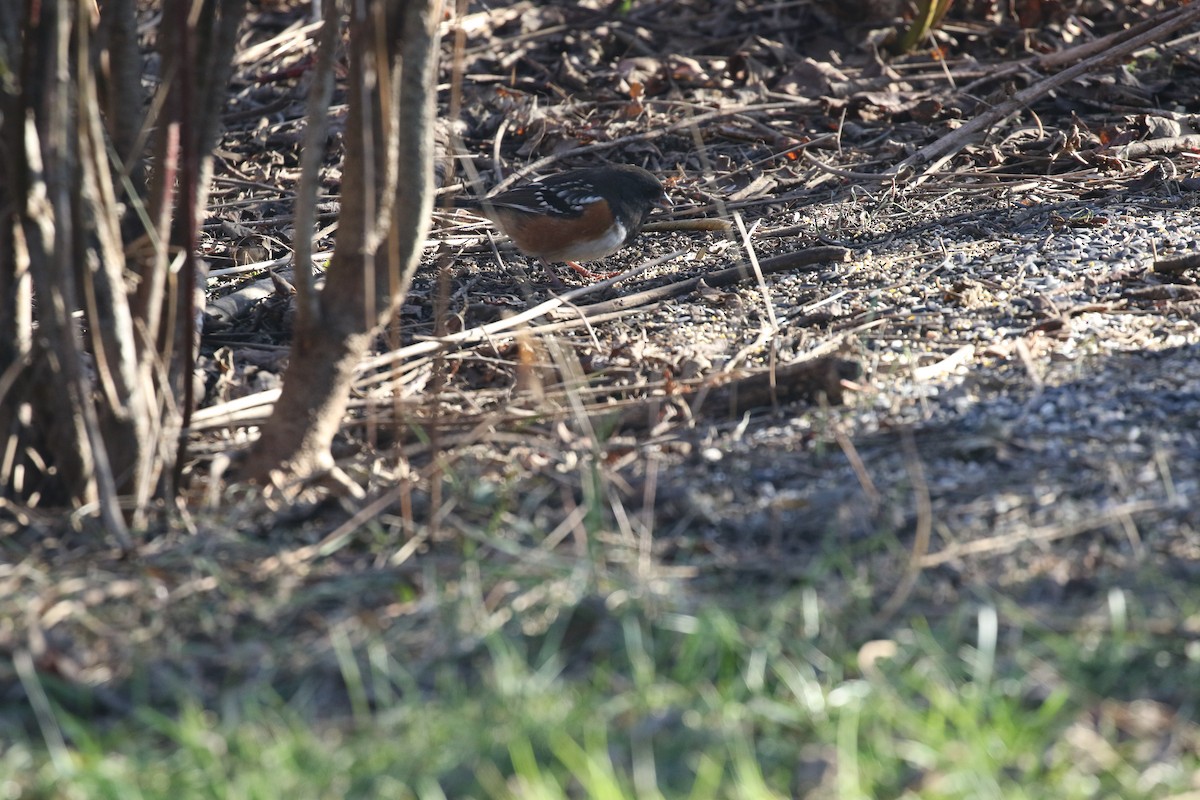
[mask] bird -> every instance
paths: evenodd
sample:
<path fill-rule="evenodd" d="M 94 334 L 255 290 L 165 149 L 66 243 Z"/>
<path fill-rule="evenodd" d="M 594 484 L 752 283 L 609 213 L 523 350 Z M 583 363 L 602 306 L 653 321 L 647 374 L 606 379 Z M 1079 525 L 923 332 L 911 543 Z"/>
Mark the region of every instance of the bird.
<path fill-rule="evenodd" d="M 671 208 L 661 182 L 649 171 L 633 165 L 609 165 L 570 170 L 535 179 L 483 199 L 457 198 L 454 205 L 482 214 L 499 227 L 523 254 L 543 260 L 553 280 L 558 281 L 548 265 L 562 262 L 590 280 L 603 279 L 619 273 L 595 273 L 578 263 L 602 259 L 634 241 L 653 208 Z"/>

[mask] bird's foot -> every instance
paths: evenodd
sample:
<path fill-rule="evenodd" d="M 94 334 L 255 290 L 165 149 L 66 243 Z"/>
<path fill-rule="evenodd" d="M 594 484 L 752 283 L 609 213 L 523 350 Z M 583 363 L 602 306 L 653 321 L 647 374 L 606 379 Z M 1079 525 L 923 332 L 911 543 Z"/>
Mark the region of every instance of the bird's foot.
<path fill-rule="evenodd" d="M 576 262 L 568 261 L 567 264 L 570 268 L 586 278 L 593 281 L 604 280 L 620 275 L 624 270 L 620 270 L 604 273 L 599 273 L 589 270 Z"/>

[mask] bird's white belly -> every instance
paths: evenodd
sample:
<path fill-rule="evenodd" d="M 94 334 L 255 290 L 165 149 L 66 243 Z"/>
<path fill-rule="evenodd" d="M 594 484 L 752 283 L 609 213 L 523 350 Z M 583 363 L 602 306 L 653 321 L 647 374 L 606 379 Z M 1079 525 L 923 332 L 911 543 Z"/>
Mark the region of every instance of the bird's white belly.
<path fill-rule="evenodd" d="M 583 262 L 601 259 L 617 251 L 623 244 L 628 230 L 618 222 L 611 227 L 603 236 L 593 239 L 576 243 L 569 247 L 562 248 L 552 251 L 545 251 L 538 254 L 544 259 L 554 262 L 563 262 L 568 261 Z"/>

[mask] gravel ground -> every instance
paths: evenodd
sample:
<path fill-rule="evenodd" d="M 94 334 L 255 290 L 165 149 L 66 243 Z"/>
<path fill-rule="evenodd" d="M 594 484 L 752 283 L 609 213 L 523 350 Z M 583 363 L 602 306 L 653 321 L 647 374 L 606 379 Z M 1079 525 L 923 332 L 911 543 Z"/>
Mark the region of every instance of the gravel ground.
<path fill-rule="evenodd" d="M 645 3 L 616 18 L 601 5 L 529 6 L 528 13 L 486 12 L 473 19 L 464 66 L 462 143 L 485 188 L 533 163 L 541 173 L 604 160 L 648 165 L 666 179 L 679 217 L 744 218 L 760 260 L 823 243 L 846 246 L 850 260 L 696 291 L 571 331 L 552 327 L 566 317 L 540 319 L 525 338 L 501 338 L 454 353 L 443 390 L 431 394 L 430 366 L 410 362 L 404 412 L 424 422 L 433 406 L 450 430 L 443 445 L 465 480 L 514 492 L 528 531 L 556 531 L 584 492 L 577 466 L 600 451 L 620 501 L 652 532 L 661 561 L 701 564 L 717 575 L 760 569 L 804 578 L 813 554 L 844 548 L 887 590 L 916 555 L 928 570 L 915 595 L 944 603 L 989 586 L 1059 604 L 1078 586 L 1113 587 L 1112 575 L 1137 582 L 1138 566 L 1197 571 L 1200 384 L 1197 275 L 1154 272 L 1156 259 L 1200 250 L 1196 205 L 1200 162 L 1183 147 L 1134 160 L 1115 156 L 1118 144 L 1188 135 L 1197 84 L 1195 41 L 1184 34 L 1162 53 L 1115 67 L 1101 66 L 1000 123 L 922 185 L 893 185 L 877 175 L 1009 93 L 1010 60 L 1070 47 L 1080 34 L 1070 21 L 1045 26 L 1014 53 L 1012 19 L 987 19 L 983 28 L 948 28 L 949 62 L 914 54 L 882 64 L 856 35 L 808 4 L 782 5 L 769 16 L 715 3 L 680 6 L 691 22 L 745 35 L 717 41 L 660 24 L 658 3 Z M 499 320 L 564 292 L 541 278 L 541 268 L 503 251 L 499 260 L 477 226 L 446 213 L 432 235 L 445 246 L 418 274 L 401 320 L 407 341 Z M 818 354 L 848 359 L 861 369 L 840 406 L 786 405 L 732 418 L 709 409 L 690 415 L 678 385 L 694 391 Z M 688 254 L 580 301 L 602 301 L 746 262 L 745 250 L 732 234 L 646 233 L 602 267 L 633 266 L 677 250 Z M 262 185 L 293 180 L 266 164 L 255 187 L 235 186 L 209 223 L 211 257 L 221 259 L 226 224 L 270 230 L 280 209 L 253 205 Z M 234 350 L 225 395 L 276 386 L 280 361 Z M 648 430 L 600 432 L 606 405 L 664 399 L 664 416 Z M 249 78 L 239 104 L 272 103 L 286 128 L 304 113 L 299 87 L 261 87 Z M 1115 29 L 1159 8 L 1095 3 L 1076 7 Z M 258 126 L 231 130 L 223 147 L 258 165 L 264 146 Z M 450 265 L 448 311 L 435 311 L 437 261 Z M 586 414 L 554 391 L 561 384 L 587 385 Z M 339 155 L 334 149 L 323 177 L 327 193 L 336 195 Z M 297 140 L 266 141 L 288 167 Z M 422 471 L 430 450 L 399 430 Z M 343 453 L 361 460 L 362 442 L 351 438 Z M 545 486 L 569 484 L 571 499 Z"/>
<path fill-rule="evenodd" d="M 1079 586 L 1110 587 L 1105 571 L 1153 560 L 1177 572 L 1200 574 L 1200 526 L 1194 506 L 1200 487 L 1200 310 L 1192 281 L 1166 282 L 1150 272 L 1156 254 L 1195 252 L 1200 228 L 1194 210 L 1197 194 L 1161 192 L 1156 196 L 1124 196 L 1043 204 L 1013 197 L 968 217 L 895 231 L 888 242 L 815 279 L 767 279 L 779 317 L 805 304 L 833 314 L 826 324 L 840 335 L 837 353 L 860 361 L 865 373 L 843 407 L 816 414 L 807 408 L 770 411 L 751 419 L 696 425 L 684 454 L 658 462 L 656 521 L 663 549 L 694 550 L 691 538 L 705 536 L 723 555 L 716 561 L 737 572 L 748 564 L 805 575 L 806 555 L 890 532 L 911 543 L 919 496 L 927 493 L 932 537 L 924 563 L 954 576 L 952 592 L 935 579 L 928 592 L 940 602 L 959 600 L 962 586 L 1003 585 L 1020 596 L 1032 592 L 1056 605 Z M 827 343 L 784 322 L 772 341 L 784 361 Z M 1057 227 L 1050 217 L 1078 215 L 1080 209 L 1105 223 L 1083 228 Z M 716 361 L 753 338 L 755 325 L 744 317 L 742 329 Z M 668 329 L 679 309 L 669 307 L 651 320 Z M 875 557 L 895 561 L 895 549 Z M 763 305 L 750 291 L 743 301 Z"/>

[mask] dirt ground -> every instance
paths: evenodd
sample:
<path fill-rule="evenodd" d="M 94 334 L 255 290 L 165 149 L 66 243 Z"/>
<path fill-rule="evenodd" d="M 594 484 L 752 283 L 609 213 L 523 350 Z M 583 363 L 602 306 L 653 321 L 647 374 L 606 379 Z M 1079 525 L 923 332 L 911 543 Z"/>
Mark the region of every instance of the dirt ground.
<path fill-rule="evenodd" d="M 1051 73 L 1034 59 L 1139 22 L 1171 4 L 1067 3 L 1030 30 L 966 4 L 929 45 L 903 57 L 883 53 L 876 26 L 847 22 L 821 3 L 669 3 L 652 0 L 629 5 L 522 3 L 489 11 L 473 4 L 464 22 L 463 111 L 446 144 L 445 192 L 486 190 L 528 167 L 541 174 L 598 162 L 639 163 L 665 178 L 677 219 L 725 220 L 730 230 L 650 231 L 604 264 L 607 270 L 659 263 L 610 285 L 588 286 L 563 269 L 561 287 L 468 216 L 443 210 L 398 326 L 381 340 L 381 352 L 503 320 L 575 289 L 569 301 L 506 332 L 365 372 L 341 451 L 348 471 L 383 498 L 372 513 L 400 531 L 437 511 L 439 523 L 356 589 L 356 609 L 380 609 L 394 593 L 371 583 L 440 570 L 462 531 L 498 523 L 547 554 L 579 547 L 579 521 L 602 505 L 612 538 L 648 577 L 686 577 L 695 588 L 819 582 L 833 562 L 847 585 L 867 575 L 879 614 L 862 625 L 865 638 L 899 608 L 936 616 L 968 602 L 1012 600 L 1052 627 L 1108 616 L 1120 596 L 1165 629 L 1194 637 L 1197 620 L 1179 617 L 1180 598 L 1200 577 L 1200 297 L 1196 268 L 1167 260 L 1200 252 L 1199 39 L 1186 30 L 1040 96 L 918 180 L 883 175 L 908 156 Z M 335 501 L 276 508 L 231 487 L 224 496 L 233 524 L 198 541 L 177 530 L 149 545 L 138 567 L 101 559 L 57 575 L 108 575 L 91 601 L 68 587 L 49 596 L 30 574 L 8 571 L 0 595 L 91 608 L 168 587 L 172 606 L 110 607 L 105 627 L 150 625 L 184 652 L 170 620 L 202 620 L 207 582 L 241 577 L 273 599 L 243 598 L 236 612 L 260 619 L 263 602 L 288 609 L 271 624 L 311 641 L 305 614 L 322 606 L 314 596 L 297 606 L 289 580 L 307 584 L 334 565 L 289 572 L 323 547 L 334 552 L 357 518 Z M 286 254 L 311 41 L 297 32 L 308 6 L 281 4 L 254 14 L 245 42 L 280 41 L 239 63 L 205 236 L 205 254 L 217 270 Z M 277 387 L 287 343 L 285 302 L 269 297 L 206 335 L 209 409 Z M 118 674 L 129 642 L 107 641 L 83 623 L 45 645 L 66 675 Z M 208 657 L 252 683 L 264 648 L 244 636 L 170 663 L 162 684 L 210 680 Z M 210 415 L 195 439 L 198 498 L 211 454 L 245 440 L 246 430 Z M 621 307 L 620 298 L 737 266 L 745 279 Z M 843 248 L 845 255 L 758 276 L 753 265 L 821 246 Z M 335 141 L 325 165 L 322 226 L 336 220 L 340 155 Z M 70 535 L 38 543 L 46 563 L 65 563 L 84 546 Z M 213 280 L 212 299 L 244 284 L 240 273 Z M 817 377 L 787 370 L 818 359 L 834 366 Z M 449 86 L 454 30 L 448 22 L 443 72 Z M 754 376 L 767 376 L 768 390 L 746 403 Z M 428 659 L 439 646 L 413 630 Z M 294 647 L 295 668 L 312 654 Z M 332 230 L 316 246 L 332 249 Z"/>
<path fill-rule="evenodd" d="M 1187 585 L 1200 569 L 1200 533 L 1193 501 L 1200 489 L 1200 297 L 1195 270 L 1170 270 L 1156 262 L 1198 252 L 1200 167 L 1193 143 L 1126 158 L 1122 146 L 1196 134 L 1200 63 L 1194 35 L 1103 65 L 1013 114 L 923 180 L 900 183 L 877 175 L 1037 79 L 1027 59 L 1066 48 L 1085 32 L 1099 37 L 1161 9 L 1151 4 L 1068 4 L 1033 33 L 976 12 L 945 25 L 937 45 L 897 59 L 882 53 L 869 25 L 851 26 L 820 4 L 785 4 L 760 12 L 725 3 L 635 3 L 624 16 L 601 5 L 526 4 L 467 16 L 457 171 L 444 165 L 448 190 L 484 191 L 532 165 L 538 174 L 606 161 L 644 165 L 665 177 L 678 219 L 724 219 L 733 231 L 650 232 L 604 264 L 614 270 L 677 255 L 611 287 L 581 290 L 567 309 L 536 318 L 511 336 L 460 349 L 405 373 L 399 384 L 363 378 L 391 424 L 378 446 L 403 444 L 414 464 L 429 464 L 430 449 L 403 428 L 414 420 L 437 427 L 459 482 L 519 497 L 519 519 L 532 531 L 559 531 L 586 489 L 583 464 L 599 463 L 617 505 L 660 564 L 685 565 L 708 580 L 739 582 L 747 574 L 811 581 L 808 565 L 837 548 L 877 581 L 881 602 L 917 564 L 922 571 L 909 599 L 934 613 L 992 589 L 1065 619 L 1104 611 L 1114 589 L 1132 591 L 1149 616 L 1173 619 L 1170 593 L 1152 577 L 1164 571 Z M 487 229 L 459 213 L 443 212 L 393 343 L 472 328 L 522 312 L 582 284 L 554 287 L 536 265 L 484 238 Z M 819 357 L 841 359 L 829 398 L 790 403 L 786 376 L 757 404 L 698 401 L 703 394 Z M 257 181 L 276 172 L 255 155 L 295 141 L 294 129 L 275 122 L 231 134 L 229 148 L 245 147 Z M 739 265 L 747 269 L 743 281 L 615 309 L 618 299 Z M 849 257 L 756 277 L 750 265 L 822 245 L 845 247 Z M 218 217 L 272 217 L 276 208 L 249 204 Z M 238 103 L 265 102 L 253 92 L 290 89 L 275 84 L 242 92 Z M 336 151 L 327 178 L 336 192 Z"/>

